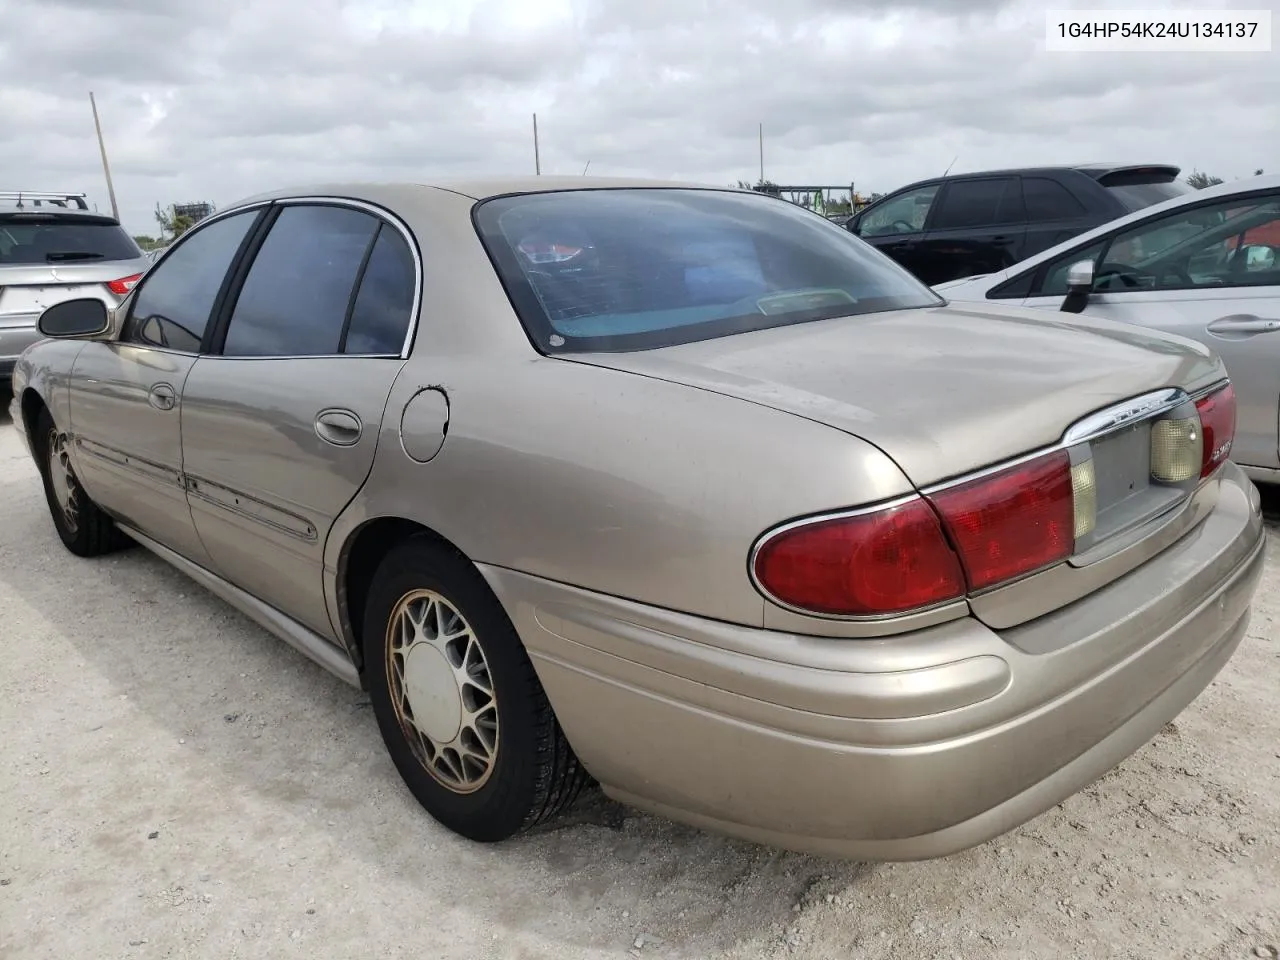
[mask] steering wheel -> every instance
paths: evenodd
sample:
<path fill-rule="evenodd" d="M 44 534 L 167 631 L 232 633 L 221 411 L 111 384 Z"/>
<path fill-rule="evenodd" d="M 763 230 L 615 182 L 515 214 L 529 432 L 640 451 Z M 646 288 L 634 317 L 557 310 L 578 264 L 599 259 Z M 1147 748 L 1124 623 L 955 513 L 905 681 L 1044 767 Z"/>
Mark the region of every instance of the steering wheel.
<path fill-rule="evenodd" d="M 1094 290 L 1099 289 L 1098 285 L 1100 281 L 1114 277 L 1125 287 L 1130 289 L 1139 288 L 1141 279 L 1151 279 L 1149 275 L 1130 266 L 1114 262 L 1106 262 L 1101 264 L 1095 273 L 1094 282 Z"/>
<path fill-rule="evenodd" d="M 916 232 L 917 229 L 914 224 L 901 220 L 896 220 L 892 222 L 891 226 L 894 227 L 896 232 L 900 232 L 907 233 Z"/>

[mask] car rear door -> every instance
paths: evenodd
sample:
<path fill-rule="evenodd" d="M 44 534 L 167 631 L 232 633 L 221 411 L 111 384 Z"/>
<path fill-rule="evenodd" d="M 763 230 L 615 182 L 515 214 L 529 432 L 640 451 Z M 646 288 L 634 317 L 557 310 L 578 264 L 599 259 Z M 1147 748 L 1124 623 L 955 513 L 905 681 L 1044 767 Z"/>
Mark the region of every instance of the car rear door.
<path fill-rule="evenodd" d="M 1031 175 L 1020 177 L 1027 224 L 1021 258 L 1031 257 L 1071 238 L 1096 225 L 1086 206 L 1060 182 L 1047 176 Z"/>
<path fill-rule="evenodd" d="M 1021 259 L 1026 229 L 1022 196 L 1018 176 L 986 176 L 954 179 L 946 184 L 929 219 L 918 255 L 919 277 L 930 285 L 977 274 L 993 273 L 1006 268 Z"/>
<path fill-rule="evenodd" d="M 314 630 L 332 636 L 323 595 L 323 547 L 335 519 L 360 488 L 371 469 L 387 397 L 407 355 L 418 300 L 421 271 L 411 233 L 383 211 L 351 200 L 306 199 L 276 203 L 261 239 L 223 309 L 210 353 L 195 364 L 184 386 L 182 425 L 184 460 L 192 517 L 217 573 Z"/>
<path fill-rule="evenodd" d="M 1096 281 L 1083 312 L 1155 328 L 1199 341 L 1221 356 L 1237 391 L 1237 429 L 1231 458 L 1243 465 L 1270 470 L 1280 469 L 1280 277 L 1276 249 L 1265 241 L 1280 229 L 1280 191 L 1273 190 L 1181 207 L 1170 213 L 1150 218 L 1041 266 L 1026 305 L 1058 310 L 1066 293 L 1065 274 L 1071 263 L 1087 259 L 1095 262 Z"/>
<path fill-rule="evenodd" d="M 185 235 L 164 263 L 148 273 L 124 304 L 125 318 L 117 341 L 86 341 L 75 360 L 69 382 L 70 427 L 77 473 L 88 494 L 100 505 L 145 534 L 199 564 L 207 560 L 192 522 L 184 487 L 181 436 L 182 390 L 199 354 L 206 329 L 231 268 L 262 210 L 250 210 L 206 221 Z"/>

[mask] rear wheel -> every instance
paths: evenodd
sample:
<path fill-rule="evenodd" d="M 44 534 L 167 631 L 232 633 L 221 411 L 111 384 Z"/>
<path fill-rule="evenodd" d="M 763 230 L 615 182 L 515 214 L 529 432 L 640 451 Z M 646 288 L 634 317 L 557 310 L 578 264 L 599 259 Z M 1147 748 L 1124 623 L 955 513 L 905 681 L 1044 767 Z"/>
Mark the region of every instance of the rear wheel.
<path fill-rule="evenodd" d="M 129 541 L 118 529 L 112 519 L 91 500 L 80 485 L 70 458 L 69 439 L 64 432 L 59 431 L 47 409 L 42 409 L 35 422 L 34 445 L 49 510 L 60 539 L 72 553 L 82 557 L 93 557 L 108 553 L 127 545 Z"/>
<path fill-rule="evenodd" d="M 493 593 L 473 565 L 455 551 L 426 537 L 414 537 L 393 549 L 379 567 L 368 598 L 364 627 L 365 668 L 374 712 L 392 760 L 415 798 L 439 823 L 464 836 L 483 843 L 504 840 L 559 813 L 573 802 L 589 779 L 566 740 L 515 629 Z"/>

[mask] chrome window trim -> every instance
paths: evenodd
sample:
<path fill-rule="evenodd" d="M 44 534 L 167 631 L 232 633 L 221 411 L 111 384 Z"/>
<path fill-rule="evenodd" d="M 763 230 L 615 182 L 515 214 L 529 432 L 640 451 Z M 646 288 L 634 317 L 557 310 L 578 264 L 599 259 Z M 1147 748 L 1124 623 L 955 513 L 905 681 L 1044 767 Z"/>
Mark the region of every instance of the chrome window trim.
<path fill-rule="evenodd" d="M 408 360 L 418 328 L 425 281 L 422 257 L 415 236 L 399 216 L 387 208 L 365 201 L 350 198 L 307 195 L 261 200 L 220 210 L 202 220 L 170 245 L 161 257 L 147 269 L 130 297 L 142 288 L 148 274 L 154 272 L 181 243 L 208 225 L 227 217 L 263 208 L 302 205 L 342 206 L 360 210 L 395 228 L 407 245 L 414 262 L 414 290 L 409 322 L 399 353 L 353 354 L 348 353 L 269 355 L 246 357 L 228 357 L 221 353 L 189 352 L 132 341 L 116 341 L 164 353 L 212 359 L 243 360 L 315 359 L 348 357 L 353 359 L 370 358 Z M 128 306 L 131 313 L 133 303 L 131 299 Z"/>

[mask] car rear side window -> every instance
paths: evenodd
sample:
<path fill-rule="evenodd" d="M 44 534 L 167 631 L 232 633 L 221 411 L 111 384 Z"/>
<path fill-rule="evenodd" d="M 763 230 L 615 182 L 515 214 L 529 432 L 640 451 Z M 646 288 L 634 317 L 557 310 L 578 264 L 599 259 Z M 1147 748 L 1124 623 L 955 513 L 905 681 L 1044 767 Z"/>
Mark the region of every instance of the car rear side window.
<path fill-rule="evenodd" d="M 125 332 L 125 340 L 187 352 L 199 352 L 212 309 L 230 266 L 260 211 L 246 211 L 201 225 L 181 240 L 164 261 L 146 274 L 134 298 Z"/>
<path fill-rule="evenodd" d="M 980 227 L 1019 222 L 1023 219 L 1017 178 L 983 178 L 979 179 L 951 181 L 943 192 L 938 210 L 929 226 L 930 230 Z"/>
<path fill-rule="evenodd" d="M 0 214 L 0 265 L 76 263 L 110 260 L 131 260 L 142 257 L 142 252 L 122 227 L 112 221 L 69 215 L 21 212 Z"/>
<path fill-rule="evenodd" d="M 751 193 L 694 189 L 638 188 L 561 191 L 502 197 L 480 203 L 475 214 L 477 226 L 522 322 L 537 346 L 545 352 L 646 349 L 750 332 L 789 324 L 941 304 L 941 299 L 902 268 L 837 225 L 788 202 Z"/>
<path fill-rule="evenodd" d="M 338 354 L 357 279 L 380 225 L 374 216 L 346 206 L 301 204 L 283 207 L 269 231 L 248 272 L 229 321 L 222 352 L 226 356 L 316 356 Z"/>
<path fill-rule="evenodd" d="M 416 271 L 412 254 L 402 235 L 390 225 L 382 223 L 359 284 L 343 344 L 344 352 L 350 354 L 398 355 L 402 351 L 411 319 L 415 292 Z"/>
<path fill-rule="evenodd" d="M 1087 215 L 1086 207 L 1063 186 L 1057 182 L 1045 177 L 1024 177 L 1022 181 L 1024 198 L 1028 221 L 1038 222 L 1078 218 Z"/>

